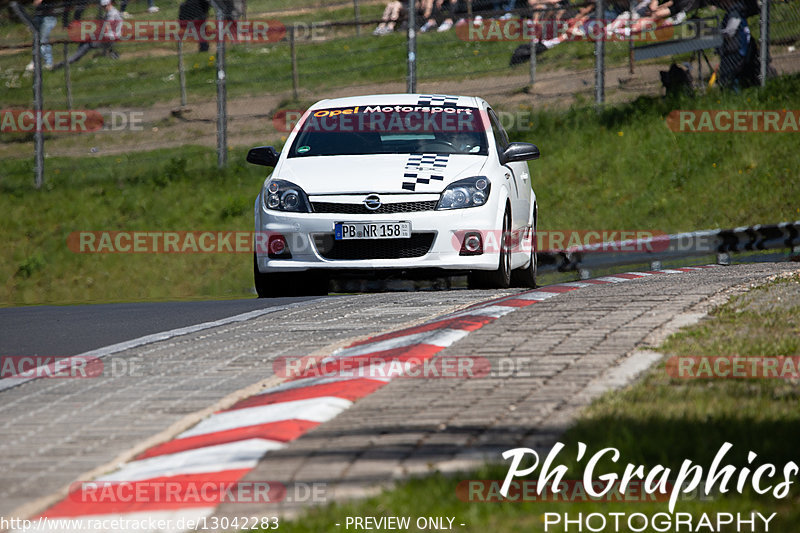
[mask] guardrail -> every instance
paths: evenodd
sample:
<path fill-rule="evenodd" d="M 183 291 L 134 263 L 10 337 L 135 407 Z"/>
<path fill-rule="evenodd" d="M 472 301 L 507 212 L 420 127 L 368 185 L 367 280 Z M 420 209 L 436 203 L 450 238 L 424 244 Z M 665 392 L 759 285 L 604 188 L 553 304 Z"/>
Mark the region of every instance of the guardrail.
<path fill-rule="evenodd" d="M 660 268 L 660 262 L 704 256 L 717 255 L 717 264 L 730 264 L 730 253 L 787 249 L 794 252 L 800 252 L 800 221 L 774 224 L 747 226 L 723 230 L 710 230 L 655 236 L 651 238 L 607 242 L 570 248 L 565 250 L 537 252 L 538 268 L 540 272 L 562 272 L 579 271 L 582 278 L 589 277 L 589 270 L 636 264 L 650 263 L 654 268 Z"/>
<path fill-rule="evenodd" d="M 634 59 L 637 61 L 665 56 L 671 56 L 701 51 L 707 49 L 719 48 L 724 43 L 719 27 L 719 19 L 715 17 L 706 17 L 704 18 L 688 19 L 679 25 L 673 26 L 676 33 L 684 36 L 671 40 L 633 47 Z"/>

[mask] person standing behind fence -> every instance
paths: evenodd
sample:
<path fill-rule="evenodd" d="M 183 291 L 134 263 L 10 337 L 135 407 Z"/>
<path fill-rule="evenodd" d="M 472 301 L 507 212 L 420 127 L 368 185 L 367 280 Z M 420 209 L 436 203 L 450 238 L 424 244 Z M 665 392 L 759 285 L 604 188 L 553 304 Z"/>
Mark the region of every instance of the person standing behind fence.
<path fill-rule="evenodd" d="M 718 79 L 720 87 L 737 91 L 742 88 L 757 85 L 759 81 L 760 63 L 758 57 L 758 48 L 752 37 L 747 21 L 747 15 L 757 10 L 751 9 L 743 2 L 731 0 L 720 0 L 716 3 L 726 11 L 720 26 L 723 42 L 722 46 L 717 50 L 720 56 Z"/>
<path fill-rule="evenodd" d="M 62 15 L 62 24 L 65 29 L 70 25 L 70 14 L 73 14 L 72 20 L 76 21 L 80 21 L 88 4 L 88 0 L 66 0 L 64 7 L 64 11 Z"/>
<path fill-rule="evenodd" d="M 208 0 L 184 0 L 179 6 L 178 17 L 181 27 L 185 28 L 188 23 L 198 24 L 207 20 L 210 7 Z M 204 40 L 199 40 L 199 52 L 207 52 L 209 49 L 209 43 Z"/>
<path fill-rule="evenodd" d="M 57 24 L 57 18 L 55 15 L 55 1 L 51 0 L 34 0 L 33 5 L 35 6 L 34 23 L 40 34 L 40 54 L 44 61 L 44 67 L 49 70 L 53 68 L 53 62 L 52 47 L 49 43 L 49 38 L 50 34 Z M 32 60 L 26 67 L 26 71 L 31 71 L 35 68 Z"/>
<path fill-rule="evenodd" d="M 67 60 L 70 64 L 79 60 L 91 50 L 97 48 L 102 48 L 104 53 L 113 59 L 118 59 L 119 55 L 113 46 L 114 42 L 120 39 L 123 19 L 119 11 L 113 6 L 113 0 L 100 0 L 100 4 L 104 12 L 104 20 L 101 29 L 100 41 L 91 41 L 83 42 L 73 54 Z M 65 62 L 60 62 L 53 68 L 56 69 L 63 67 Z"/>

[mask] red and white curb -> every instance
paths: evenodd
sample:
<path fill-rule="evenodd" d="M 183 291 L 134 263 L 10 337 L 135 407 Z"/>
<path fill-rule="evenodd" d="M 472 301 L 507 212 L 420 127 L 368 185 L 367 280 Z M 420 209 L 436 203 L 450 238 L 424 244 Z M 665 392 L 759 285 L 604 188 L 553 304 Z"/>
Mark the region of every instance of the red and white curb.
<path fill-rule="evenodd" d="M 173 494 L 174 498 L 119 498 L 98 502 L 96 486 L 113 488 L 123 483 L 155 484 L 173 481 L 185 492 L 195 483 L 235 483 L 243 478 L 265 454 L 283 447 L 315 427 L 337 416 L 358 400 L 386 385 L 391 377 L 346 377 L 334 374 L 294 378 L 238 402 L 229 408 L 215 413 L 169 441 L 152 447 L 117 469 L 89 484 L 78 486 L 68 496 L 33 519 L 45 531 L 183 531 L 178 525 L 211 516 L 217 505 L 201 498 L 188 498 L 181 494 Z M 690 272 L 716 266 L 716 265 L 626 273 L 575 282 L 561 283 L 480 303 L 426 323 L 354 343 L 324 358 L 322 362 L 347 359 L 378 358 L 384 361 L 403 360 L 425 361 L 470 333 L 513 311 L 574 290 L 598 284 L 620 283 L 653 275 Z M 109 528 L 87 527 L 109 523 Z M 40 523 L 45 518 L 61 522 Z"/>

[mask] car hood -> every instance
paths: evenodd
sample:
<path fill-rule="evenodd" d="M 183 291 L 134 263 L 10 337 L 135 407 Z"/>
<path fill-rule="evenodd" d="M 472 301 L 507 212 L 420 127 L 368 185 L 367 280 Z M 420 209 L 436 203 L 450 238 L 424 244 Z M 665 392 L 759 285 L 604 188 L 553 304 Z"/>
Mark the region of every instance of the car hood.
<path fill-rule="evenodd" d="M 275 170 L 272 177 L 290 181 L 302 188 L 308 195 L 323 194 L 396 193 L 439 193 L 449 184 L 459 179 L 479 174 L 486 161 L 487 156 L 460 154 L 377 154 L 366 155 L 319 156 L 287 158 Z"/>

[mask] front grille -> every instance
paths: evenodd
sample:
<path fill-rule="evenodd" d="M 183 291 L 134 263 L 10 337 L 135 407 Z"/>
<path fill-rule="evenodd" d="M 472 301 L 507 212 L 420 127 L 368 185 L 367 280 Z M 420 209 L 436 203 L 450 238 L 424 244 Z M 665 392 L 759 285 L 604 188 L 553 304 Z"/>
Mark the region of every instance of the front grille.
<path fill-rule="evenodd" d="M 355 204 L 345 203 L 321 202 L 312 202 L 312 210 L 317 213 L 358 214 L 384 214 L 429 211 L 436 209 L 437 200 L 431 201 L 402 202 L 383 204 L 376 210 L 370 210 L 362 203 Z"/>
<path fill-rule="evenodd" d="M 333 260 L 389 259 L 411 258 L 424 256 L 430 249 L 435 237 L 435 233 L 412 233 L 411 237 L 406 239 L 369 239 L 335 240 L 333 234 L 315 235 L 314 240 L 317 250 L 323 258 Z"/>

